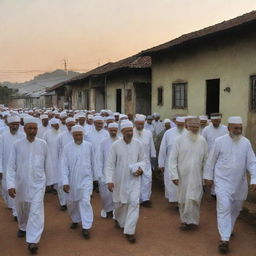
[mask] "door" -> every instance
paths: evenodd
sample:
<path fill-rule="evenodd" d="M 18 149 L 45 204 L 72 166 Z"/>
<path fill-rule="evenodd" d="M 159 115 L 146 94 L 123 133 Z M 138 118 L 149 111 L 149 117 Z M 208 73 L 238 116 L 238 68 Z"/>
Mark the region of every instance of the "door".
<path fill-rule="evenodd" d="M 212 113 L 218 113 L 219 111 L 220 92 L 220 79 L 212 79 L 210 80 L 206 80 L 206 113 L 208 116 Z"/>
<path fill-rule="evenodd" d="M 122 89 L 116 89 L 116 112 L 122 113 Z"/>
<path fill-rule="evenodd" d="M 151 114 L 151 83 L 135 83 L 136 102 L 136 108 L 135 112 L 140 114 L 149 115 Z"/>

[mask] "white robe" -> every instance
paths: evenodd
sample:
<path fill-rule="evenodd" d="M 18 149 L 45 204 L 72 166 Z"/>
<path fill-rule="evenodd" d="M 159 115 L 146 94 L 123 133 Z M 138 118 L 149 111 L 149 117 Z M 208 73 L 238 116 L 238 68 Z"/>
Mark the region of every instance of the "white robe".
<path fill-rule="evenodd" d="M 166 131 L 162 139 L 159 152 L 158 160 L 159 168 L 165 167 L 164 168 L 164 176 L 165 192 L 165 196 L 168 200 L 170 202 L 177 202 L 177 186 L 173 184 L 171 180 L 169 168 L 170 168 L 169 164 L 171 151 L 174 143 L 177 138 L 181 135 L 182 135 L 185 130 L 184 128 L 181 133 L 179 131 L 177 127 L 172 128 L 167 131 Z"/>
<path fill-rule="evenodd" d="M 9 195 L 7 190 L 6 177 L 7 168 L 8 162 L 11 152 L 12 147 L 15 142 L 21 139 L 25 138 L 25 134 L 18 131 L 15 135 L 11 135 L 10 131 L 6 131 L 2 136 L 0 140 L 0 173 L 2 173 L 2 195 L 4 200 L 8 207 L 13 209 L 13 215 L 16 216 L 16 211 L 14 201 Z"/>
<path fill-rule="evenodd" d="M 99 165 L 100 163 L 99 171 L 100 169 L 99 176 L 99 190 L 102 202 L 102 204 L 101 217 L 106 218 L 107 216 L 107 212 L 113 211 L 114 209 L 114 205 L 112 195 L 112 193 L 108 190 L 106 182 L 105 172 L 105 168 L 112 144 L 117 141 L 119 138 L 118 136 L 114 139 L 110 137 L 105 139 L 104 139 L 101 143 L 99 155 Z"/>
<path fill-rule="evenodd" d="M 52 183 L 51 182 L 49 174 L 51 173 L 51 166 L 47 149 L 47 145 L 45 141 L 37 138 L 31 143 L 25 138 L 14 143 L 7 167 L 7 189 L 14 188 L 16 189 L 16 194 L 15 201 L 17 212 L 18 222 L 20 230 L 26 231 L 26 241 L 29 243 L 38 243 L 44 228 L 44 207 L 43 202 L 45 191 L 45 186 Z"/>
<path fill-rule="evenodd" d="M 134 234 L 139 216 L 140 184 L 141 186 L 141 176 L 135 177 L 132 173 L 130 167 L 134 164 L 139 163 L 142 170 L 146 169 L 144 160 L 145 158 L 144 150 L 143 146 L 140 141 L 134 139 L 127 145 L 124 140 L 120 139 L 112 145 L 110 153 L 107 161 L 107 165 L 105 171 L 106 179 L 106 183 L 114 183 L 113 199 L 115 206 L 115 217 L 118 222 L 120 226 L 124 228 L 124 234 Z"/>
<path fill-rule="evenodd" d="M 37 137 L 41 139 L 43 139 L 45 133 L 51 129 L 51 127 L 49 125 L 45 127 L 45 126 L 42 125 L 38 127 Z"/>
<path fill-rule="evenodd" d="M 91 125 L 87 124 L 85 124 L 84 128 L 86 137 L 92 130 L 93 132 L 94 127 L 95 128 L 93 124 Z"/>
<path fill-rule="evenodd" d="M 213 180 L 215 185 L 215 189 L 217 198 L 217 211 L 218 227 L 222 240 L 228 241 L 233 230 L 236 219 L 238 216 L 242 206 L 242 202 L 246 199 L 248 191 L 246 172 L 249 171 L 251 175 L 251 184 L 256 184 L 256 158 L 250 143 L 249 140 L 242 136 L 240 140 L 236 142 L 232 140 L 229 134 L 216 139 L 213 149 L 211 151 L 204 170 L 204 179 Z"/>
<path fill-rule="evenodd" d="M 102 129 L 99 131 L 97 131 L 94 127 L 92 130 L 87 136 L 85 134 L 86 140 L 87 140 L 92 144 L 93 154 L 94 160 L 93 158 L 94 164 L 94 181 L 98 181 L 99 179 L 100 172 L 99 159 L 98 160 L 99 156 L 100 147 L 101 143 L 104 139 L 109 137 L 109 133 L 104 129 Z"/>
<path fill-rule="evenodd" d="M 90 229 L 92 225 L 93 219 L 93 212 L 90 201 L 92 193 L 93 187 L 93 156 L 92 145 L 88 142 L 84 141 L 79 146 L 72 141 L 65 146 L 63 151 L 62 158 L 62 185 L 70 185 L 70 191 L 67 195 L 67 204 L 68 210 L 73 222 L 77 223 L 82 221 L 82 227 L 85 229 Z"/>
<path fill-rule="evenodd" d="M 154 136 L 156 136 L 160 134 L 164 129 L 165 127 L 164 128 L 164 124 L 163 122 L 159 120 L 160 121 L 153 121 L 153 124 L 152 122 L 154 129 Z"/>
<path fill-rule="evenodd" d="M 153 135 L 154 132 L 154 129 L 153 124 L 150 124 L 146 122 L 144 126 L 145 129 L 151 131 Z"/>
<path fill-rule="evenodd" d="M 65 132 L 68 131 L 67 126 L 64 124 L 60 123 L 59 128 L 61 132 Z"/>
<path fill-rule="evenodd" d="M 149 200 L 151 195 L 152 189 L 152 171 L 150 158 L 155 158 L 156 156 L 156 152 L 153 139 L 153 136 L 151 132 L 147 130 L 143 129 L 140 135 L 136 128 L 134 128 L 134 138 L 139 140 L 143 145 L 144 146 L 145 160 L 145 164 L 146 164 L 144 173 L 142 174 L 141 187 L 140 201 L 142 202 L 147 201 Z"/>
<path fill-rule="evenodd" d="M 206 140 L 199 134 L 195 143 L 190 138 L 190 133 L 186 132 L 181 136 L 177 138 L 173 146 L 170 158 L 170 172 L 172 180 L 179 180 L 179 184 L 177 187 L 177 193 L 179 205 L 180 215 L 182 223 L 193 224 L 199 225 L 199 217 L 200 205 L 203 192 L 203 183 L 202 185 L 203 170 L 207 157 L 208 150 Z"/>

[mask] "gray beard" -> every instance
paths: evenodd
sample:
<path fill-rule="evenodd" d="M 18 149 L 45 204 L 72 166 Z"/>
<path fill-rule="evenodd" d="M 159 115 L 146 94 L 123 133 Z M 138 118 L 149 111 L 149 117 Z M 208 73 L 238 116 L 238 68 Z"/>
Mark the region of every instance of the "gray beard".
<path fill-rule="evenodd" d="M 184 130 L 184 128 L 177 128 L 178 133 L 181 134 Z"/>
<path fill-rule="evenodd" d="M 141 136 L 142 136 L 142 134 L 143 130 L 138 130 L 136 129 L 138 135 Z"/>
<path fill-rule="evenodd" d="M 234 142 L 239 142 L 242 136 L 243 135 L 236 135 L 232 134 L 232 137 L 231 137 Z"/>
<path fill-rule="evenodd" d="M 192 142 L 196 142 L 198 140 L 199 136 L 199 132 L 196 134 L 195 134 L 190 131 L 189 132 L 189 137 Z"/>

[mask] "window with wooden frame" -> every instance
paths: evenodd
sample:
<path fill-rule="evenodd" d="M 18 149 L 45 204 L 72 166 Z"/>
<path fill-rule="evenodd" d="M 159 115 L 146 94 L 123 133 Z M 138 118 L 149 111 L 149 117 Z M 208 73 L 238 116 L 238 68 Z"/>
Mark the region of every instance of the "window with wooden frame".
<path fill-rule="evenodd" d="M 172 108 L 182 109 L 187 108 L 187 83 L 173 83 L 172 86 Z"/>
<path fill-rule="evenodd" d="M 251 83 L 250 98 L 250 111 L 256 111 L 256 74 L 255 76 L 251 76 L 250 81 L 251 79 Z"/>
<path fill-rule="evenodd" d="M 163 87 L 158 87 L 157 90 L 157 105 L 162 106 L 163 104 Z"/>

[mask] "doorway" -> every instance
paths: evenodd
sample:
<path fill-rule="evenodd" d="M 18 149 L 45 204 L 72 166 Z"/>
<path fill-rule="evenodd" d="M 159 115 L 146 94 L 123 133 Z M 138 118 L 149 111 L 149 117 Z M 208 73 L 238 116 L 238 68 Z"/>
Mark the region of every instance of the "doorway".
<path fill-rule="evenodd" d="M 116 112 L 122 113 L 122 89 L 116 89 Z"/>
<path fill-rule="evenodd" d="M 208 116 L 212 113 L 218 113 L 219 111 L 220 92 L 220 79 L 209 79 L 211 80 L 206 80 L 206 113 Z"/>
<path fill-rule="evenodd" d="M 136 107 L 135 112 L 138 113 L 146 115 L 150 115 L 151 113 L 151 83 L 135 83 L 136 99 Z"/>

